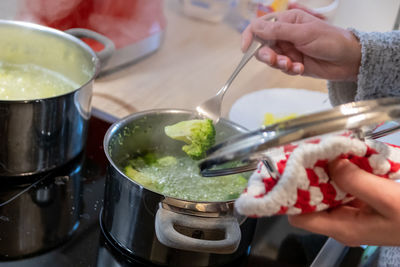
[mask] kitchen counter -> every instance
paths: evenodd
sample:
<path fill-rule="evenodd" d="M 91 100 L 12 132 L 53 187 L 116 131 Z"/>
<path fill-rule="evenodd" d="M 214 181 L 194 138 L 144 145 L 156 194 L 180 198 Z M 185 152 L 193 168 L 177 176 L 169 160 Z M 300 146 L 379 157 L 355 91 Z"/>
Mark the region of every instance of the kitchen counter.
<path fill-rule="evenodd" d="M 93 106 L 120 118 L 135 112 L 157 108 L 173 108 L 194 109 L 199 103 L 212 96 L 222 87 L 240 60 L 242 55 L 240 48 L 241 37 L 240 33 L 224 22 L 216 24 L 189 18 L 182 14 L 177 0 L 164 1 L 167 24 L 164 41 L 159 50 L 147 57 L 125 68 L 97 79 L 94 86 Z M 299 88 L 326 92 L 326 81 L 317 79 L 297 76 L 288 76 L 259 62 L 253 58 L 243 69 L 231 86 L 224 99 L 222 108 L 223 116 L 226 117 L 233 103 L 240 97 L 251 92 L 267 88 Z"/>

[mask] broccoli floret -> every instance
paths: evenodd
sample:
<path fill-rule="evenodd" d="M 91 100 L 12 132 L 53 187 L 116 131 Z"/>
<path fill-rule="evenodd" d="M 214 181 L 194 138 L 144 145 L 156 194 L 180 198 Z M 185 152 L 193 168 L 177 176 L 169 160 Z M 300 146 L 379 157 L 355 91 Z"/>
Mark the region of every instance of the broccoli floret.
<path fill-rule="evenodd" d="M 178 161 L 175 157 L 171 156 L 166 156 L 158 158 L 156 157 L 158 157 L 155 153 L 149 152 L 145 154 L 146 155 L 136 157 L 128 161 L 128 165 L 129 165 L 134 169 L 141 171 L 141 170 L 150 166 L 155 166 L 166 167 L 175 165 L 179 162 Z"/>
<path fill-rule="evenodd" d="M 155 153 L 149 152 L 147 153 L 143 156 L 143 158 L 144 160 L 147 165 L 149 165 L 153 164 L 157 162 L 157 155 Z"/>
<path fill-rule="evenodd" d="M 215 138 L 216 132 L 212 120 L 208 119 L 198 119 L 196 120 L 192 120 L 182 121 L 170 126 L 165 126 L 165 131 L 166 135 L 173 139 L 182 141 L 186 143 L 182 148 L 185 153 L 193 159 L 197 160 L 203 158 L 205 155 L 205 151 L 209 149 L 215 142 Z"/>
<path fill-rule="evenodd" d="M 151 178 L 140 172 L 136 170 L 130 165 L 128 165 L 127 167 L 126 165 L 124 172 L 128 177 L 142 185 L 146 187 L 150 186 L 152 185 L 157 187 L 157 185 Z"/>
<path fill-rule="evenodd" d="M 155 164 L 157 161 L 157 156 L 153 153 L 149 152 L 144 155 L 139 157 L 136 157 L 130 160 L 129 161 L 128 163 L 133 166 L 133 168 L 137 169 L 141 169 L 149 165 Z"/>

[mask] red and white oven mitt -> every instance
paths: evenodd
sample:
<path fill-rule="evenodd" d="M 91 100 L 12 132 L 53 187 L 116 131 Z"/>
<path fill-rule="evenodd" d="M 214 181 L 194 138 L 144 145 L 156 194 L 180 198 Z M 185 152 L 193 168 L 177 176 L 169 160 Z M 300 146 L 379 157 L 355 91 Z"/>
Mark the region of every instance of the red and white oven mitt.
<path fill-rule="evenodd" d="M 353 199 L 352 196 L 340 190 L 334 182 L 328 176 L 328 163 L 340 157 L 346 158 L 364 170 L 382 177 L 396 180 L 400 178 L 400 147 L 383 143 L 375 140 L 362 141 L 344 135 L 327 136 L 302 142 L 295 145 L 291 144 L 271 150 L 270 156 L 274 163 L 280 175 L 277 179 L 272 178 L 263 163 L 260 162 L 257 169 L 251 176 L 247 187 L 235 203 L 235 207 L 239 213 L 253 217 L 271 216 L 281 214 L 299 214 L 320 211 L 345 203 Z"/>

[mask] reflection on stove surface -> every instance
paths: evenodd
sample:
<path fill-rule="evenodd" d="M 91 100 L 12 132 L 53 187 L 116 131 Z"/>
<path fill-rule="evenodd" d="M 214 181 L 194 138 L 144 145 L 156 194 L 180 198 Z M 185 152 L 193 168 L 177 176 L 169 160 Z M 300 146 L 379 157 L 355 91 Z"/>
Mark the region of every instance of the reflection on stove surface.
<path fill-rule="evenodd" d="M 96 267 L 123 267 L 132 266 L 143 267 L 150 266 L 150 264 L 140 260 L 141 259 L 134 258 L 126 253 L 121 249 L 120 249 L 105 235 L 102 232 L 100 235 L 98 252 L 97 257 Z"/>

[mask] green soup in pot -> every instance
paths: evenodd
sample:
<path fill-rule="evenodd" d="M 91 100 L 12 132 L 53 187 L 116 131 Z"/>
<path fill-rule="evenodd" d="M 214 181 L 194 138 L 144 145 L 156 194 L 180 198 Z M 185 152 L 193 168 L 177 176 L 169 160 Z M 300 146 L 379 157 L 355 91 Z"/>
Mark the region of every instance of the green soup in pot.
<path fill-rule="evenodd" d="M 145 155 L 128 160 L 127 164 L 125 165 L 124 172 L 130 178 L 148 189 L 167 196 L 186 200 L 197 201 L 224 201 L 236 199 L 245 188 L 247 184 L 247 179 L 243 176 L 239 174 L 209 178 L 202 177 L 199 173 L 198 162 L 186 156 L 181 156 L 175 157 L 169 156 L 165 156 L 155 153 L 147 153 Z"/>
<path fill-rule="evenodd" d="M 47 98 L 65 94 L 79 88 L 79 85 L 58 73 L 36 65 L 30 64 L 12 64 L 0 61 L 0 100 L 30 100 Z"/>

